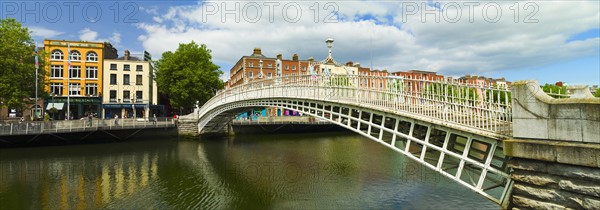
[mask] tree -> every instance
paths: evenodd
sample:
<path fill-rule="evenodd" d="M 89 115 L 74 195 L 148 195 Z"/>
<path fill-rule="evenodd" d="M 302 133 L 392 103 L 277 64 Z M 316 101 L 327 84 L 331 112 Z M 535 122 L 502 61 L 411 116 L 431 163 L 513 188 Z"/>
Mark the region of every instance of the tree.
<path fill-rule="evenodd" d="M 26 99 L 35 96 L 35 66 L 34 55 L 35 47 L 34 42 L 30 35 L 28 28 L 24 27 L 14 19 L 0 19 L 0 107 L 14 108 L 21 110 L 28 104 L 33 104 L 34 102 Z M 44 91 L 44 53 L 40 51 L 39 60 L 38 90 L 40 99 L 45 96 Z"/>
<path fill-rule="evenodd" d="M 212 97 L 219 90 L 223 88 L 223 81 L 218 77 L 223 74 L 219 66 L 212 62 L 211 50 L 207 48 L 205 44 L 199 45 L 192 41 L 190 44 L 179 44 L 178 49 L 174 52 L 168 51 L 163 53 L 161 59 L 154 63 L 154 67 L 156 70 L 156 80 L 159 90 L 167 95 L 171 104 L 175 107 L 192 107 L 198 100 L 201 106 Z"/>
<path fill-rule="evenodd" d="M 594 96 L 596 97 L 600 97 L 600 88 L 597 88 L 595 93 Z"/>
<path fill-rule="evenodd" d="M 546 83 L 542 88 L 543 91 L 549 94 L 549 96 L 556 98 L 560 98 L 562 94 L 563 95 L 566 95 L 566 86 L 559 86 L 552 84 L 550 84 Z"/>

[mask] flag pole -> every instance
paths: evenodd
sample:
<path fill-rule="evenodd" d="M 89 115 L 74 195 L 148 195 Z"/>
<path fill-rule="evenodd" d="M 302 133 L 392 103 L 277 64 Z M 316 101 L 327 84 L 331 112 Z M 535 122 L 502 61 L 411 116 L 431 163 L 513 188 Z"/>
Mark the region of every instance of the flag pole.
<path fill-rule="evenodd" d="M 38 113 L 38 75 L 39 64 L 38 61 L 38 51 L 37 44 L 36 42 L 34 46 L 35 50 L 35 66 L 36 70 L 35 79 L 35 102 L 34 115 L 36 119 L 39 118 Z"/>
<path fill-rule="evenodd" d="M 67 110 L 67 119 L 65 120 L 69 120 L 70 118 L 70 93 L 71 89 L 70 80 L 70 71 L 71 67 L 70 54 L 70 43 L 67 43 L 68 47 L 67 54 L 67 62 L 68 66 L 67 73 Z"/>

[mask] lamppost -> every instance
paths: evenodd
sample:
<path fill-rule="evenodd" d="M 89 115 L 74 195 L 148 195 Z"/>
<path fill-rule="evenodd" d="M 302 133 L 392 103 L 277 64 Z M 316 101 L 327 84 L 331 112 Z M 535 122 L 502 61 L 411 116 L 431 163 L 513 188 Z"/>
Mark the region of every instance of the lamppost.
<path fill-rule="evenodd" d="M 51 95 L 52 101 L 53 102 L 51 102 L 53 106 L 52 107 L 51 109 L 56 109 L 55 106 L 54 102 L 54 98 L 57 94 L 56 93 L 52 93 Z M 52 119 L 53 121 L 55 117 L 55 113 L 53 110 L 52 115 Z"/>
<path fill-rule="evenodd" d="M 325 41 L 329 50 L 329 55 L 327 56 L 331 58 L 332 56 L 332 49 L 334 40 L 331 38 L 329 38 Z"/>

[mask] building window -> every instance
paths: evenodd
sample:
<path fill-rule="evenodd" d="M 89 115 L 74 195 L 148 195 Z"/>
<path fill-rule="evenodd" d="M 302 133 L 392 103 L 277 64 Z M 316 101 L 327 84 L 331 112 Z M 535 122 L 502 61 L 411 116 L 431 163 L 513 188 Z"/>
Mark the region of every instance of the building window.
<path fill-rule="evenodd" d="M 123 78 L 123 85 L 129 85 L 130 81 L 130 75 L 126 74 L 125 74 Z"/>
<path fill-rule="evenodd" d="M 272 77 L 272 73 L 269 72 L 268 74 L 268 78 L 271 78 Z"/>
<path fill-rule="evenodd" d="M 50 77 L 53 78 L 62 78 L 63 76 L 63 66 L 61 65 L 51 65 L 50 70 L 51 68 L 51 73 Z"/>
<path fill-rule="evenodd" d="M 292 70 L 296 70 L 296 66 L 292 66 Z"/>
<path fill-rule="evenodd" d="M 95 51 L 91 51 L 87 53 L 86 56 L 86 61 L 94 61 L 94 62 L 98 61 L 98 57 L 97 53 L 93 52 Z"/>
<path fill-rule="evenodd" d="M 70 66 L 69 73 L 69 78 L 73 78 L 77 79 L 80 78 L 81 74 L 81 67 L 79 66 Z"/>
<path fill-rule="evenodd" d="M 289 70 L 289 66 L 287 64 L 285 67 L 285 70 Z"/>
<path fill-rule="evenodd" d="M 53 95 L 60 95 L 58 96 L 62 95 L 63 89 L 63 84 L 61 83 L 51 83 L 50 86 L 50 93 Z"/>
<path fill-rule="evenodd" d="M 69 95 L 74 96 L 78 96 L 81 94 L 80 90 L 81 92 L 81 87 L 79 83 L 69 83 Z"/>
<path fill-rule="evenodd" d="M 81 59 L 81 54 L 80 52 L 76 50 L 72 50 L 70 53 L 70 60 L 75 61 L 80 61 Z"/>
<path fill-rule="evenodd" d="M 251 62 L 249 62 L 248 65 L 249 67 L 253 67 L 253 63 Z"/>
<path fill-rule="evenodd" d="M 306 66 L 302 66 L 302 71 L 306 71 Z"/>
<path fill-rule="evenodd" d="M 128 64 L 124 64 L 124 69 L 122 70 L 126 71 L 130 71 L 130 65 Z"/>
<path fill-rule="evenodd" d="M 272 68 L 272 64 L 269 63 L 268 66 L 268 68 Z"/>
<path fill-rule="evenodd" d="M 98 85 L 94 83 L 90 83 L 86 84 L 86 95 L 91 96 L 96 96 L 98 92 Z"/>
<path fill-rule="evenodd" d="M 109 102 L 117 102 L 117 91 L 115 90 L 110 90 L 109 97 Z"/>
<path fill-rule="evenodd" d="M 110 64 L 110 70 L 117 70 L 117 64 Z"/>
<path fill-rule="evenodd" d="M 115 74 L 110 74 L 110 84 L 112 85 L 116 85 L 117 83 L 117 75 Z"/>
<path fill-rule="evenodd" d="M 142 83 L 143 79 L 141 78 L 143 78 L 142 75 L 136 75 L 136 85 L 142 85 Z"/>
<path fill-rule="evenodd" d="M 136 71 L 143 71 L 143 66 L 141 65 L 136 65 Z"/>
<path fill-rule="evenodd" d="M 91 79 L 97 79 L 98 77 L 98 67 L 92 66 L 87 66 L 86 69 L 86 78 Z"/>
<path fill-rule="evenodd" d="M 127 91 L 123 91 L 123 101 L 126 102 L 130 102 L 130 91 L 126 90 Z"/>
<path fill-rule="evenodd" d="M 136 97 L 135 95 L 136 101 L 134 102 L 139 103 L 143 103 L 143 98 L 142 100 L 143 92 L 141 91 L 136 91 Z"/>
<path fill-rule="evenodd" d="M 63 54 L 64 53 L 60 50 L 57 49 L 52 51 L 50 59 L 53 60 L 62 60 L 64 59 Z"/>
<path fill-rule="evenodd" d="M 249 71 L 251 72 L 248 72 L 248 76 L 249 78 L 253 78 L 253 72 Z"/>

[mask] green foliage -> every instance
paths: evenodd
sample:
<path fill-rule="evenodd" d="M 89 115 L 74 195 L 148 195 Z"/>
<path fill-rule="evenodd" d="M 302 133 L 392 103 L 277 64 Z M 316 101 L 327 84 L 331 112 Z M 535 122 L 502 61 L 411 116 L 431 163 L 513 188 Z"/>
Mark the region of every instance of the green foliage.
<path fill-rule="evenodd" d="M 349 78 L 345 75 L 335 75 L 330 78 L 329 83 L 330 86 L 337 86 L 348 87 L 352 85 Z"/>
<path fill-rule="evenodd" d="M 493 90 L 487 90 L 486 97 L 487 95 L 487 101 L 489 101 L 492 103 L 498 103 L 506 105 L 507 104 L 511 104 L 512 102 L 512 98 L 511 93 L 513 92 L 506 90 L 508 91 L 500 91 L 495 89 Z"/>
<path fill-rule="evenodd" d="M 596 97 L 600 97 L 600 88 L 597 88 L 595 93 L 594 96 Z"/>
<path fill-rule="evenodd" d="M 192 41 L 190 44 L 179 44 L 178 49 L 174 52 L 168 51 L 162 54 L 162 58 L 154 63 L 154 67 L 156 71 L 156 79 L 159 90 L 168 95 L 171 104 L 175 107 L 190 107 L 194 105 L 196 101 L 200 101 L 200 106 L 210 99 L 218 90 L 222 89 L 224 84 L 218 77 L 224 73 L 218 69 L 221 68 L 212 62 L 211 50 L 207 48 L 205 44 L 199 45 Z"/>
<path fill-rule="evenodd" d="M 454 103 L 465 102 L 467 100 L 472 102 L 477 100 L 479 97 L 475 88 L 470 88 L 451 85 L 442 84 L 438 83 L 434 83 L 428 85 L 422 90 L 425 97 L 432 97 L 433 99 L 446 101 Z M 446 93 L 444 96 L 444 92 Z"/>
<path fill-rule="evenodd" d="M 4 107 L 15 108 L 21 110 L 28 103 L 33 104 L 33 101 L 23 99 L 35 97 L 35 63 L 34 56 L 35 46 L 30 34 L 29 30 L 14 19 L 9 18 L 7 19 L 0 19 L 0 68 L 2 68 L 0 71 L 0 107 Z M 45 53 L 40 50 L 39 61 L 38 89 L 40 98 L 44 97 L 44 63 Z"/>
<path fill-rule="evenodd" d="M 555 85 L 546 83 L 543 87 L 542 85 L 542 89 L 545 93 L 549 93 L 550 96 L 555 98 L 559 98 L 561 94 L 562 95 L 565 95 L 566 93 L 566 86 L 564 86 L 560 87 Z"/>

